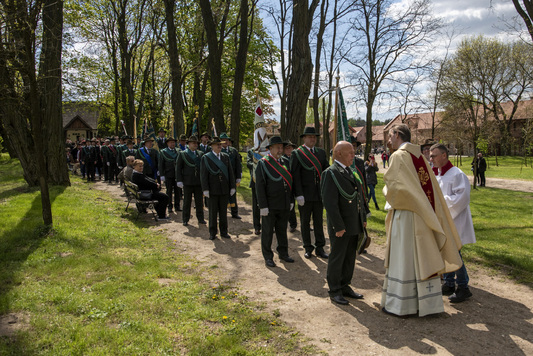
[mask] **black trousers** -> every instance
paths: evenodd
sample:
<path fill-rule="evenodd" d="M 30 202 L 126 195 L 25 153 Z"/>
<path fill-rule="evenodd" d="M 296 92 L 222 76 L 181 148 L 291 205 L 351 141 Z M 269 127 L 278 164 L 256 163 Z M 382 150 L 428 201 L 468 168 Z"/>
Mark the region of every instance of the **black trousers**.
<path fill-rule="evenodd" d="M 94 162 L 86 161 L 85 162 L 87 177 L 87 181 L 95 181 L 95 172 L 96 168 Z"/>
<path fill-rule="evenodd" d="M 194 196 L 196 215 L 198 221 L 204 221 L 203 200 L 203 193 L 200 185 L 185 185 L 183 189 L 183 209 L 182 218 L 183 222 L 188 222 L 191 216 L 191 209 L 192 197 L 194 193 Z"/>
<path fill-rule="evenodd" d="M 255 184 L 252 184 L 251 188 L 252 190 L 252 204 L 253 222 L 254 230 L 261 230 L 261 220 L 260 211 L 256 194 Z"/>
<path fill-rule="evenodd" d="M 210 195 L 208 200 L 209 218 L 209 232 L 211 236 L 217 235 L 217 216 L 218 218 L 218 226 L 220 229 L 220 233 L 224 235 L 228 233 L 227 209 L 229 194 L 225 195 Z"/>
<path fill-rule="evenodd" d="M 289 217 L 289 225 L 291 228 L 295 228 L 297 227 L 297 223 L 296 212 L 295 214 L 296 209 L 292 208 L 294 209 L 290 210 Z M 294 205 L 294 198 L 292 202 Z"/>
<path fill-rule="evenodd" d="M 321 201 L 306 201 L 304 206 L 299 206 L 301 230 L 302 238 L 305 251 L 310 253 L 316 248 L 317 250 L 322 249 L 325 245 L 325 238 L 323 230 L 323 205 Z M 315 245 L 313 246 L 311 239 L 310 225 L 312 216 L 313 220 L 313 224 L 315 240 Z"/>
<path fill-rule="evenodd" d="M 106 164 L 106 169 L 104 169 L 104 181 L 108 181 L 109 180 L 108 176 L 109 178 L 109 169 L 107 169 L 111 167 L 107 167 L 107 163 L 103 163 Z"/>
<path fill-rule="evenodd" d="M 338 238 L 335 234 L 329 235 L 331 247 L 330 254 L 328 259 L 327 278 L 330 296 L 341 295 L 343 291 L 347 291 L 351 288 L 349 286 L 352 279 L 355 265 L 357 244 L 359 236 L 355 235 L 349 236 L 346 234 Z"/>
<path fill-rule="evenodd" d="M 478 172 L 478 185 L 483 186 L 485 186 L 485 173 L 484 171 L 482 172 Z"/>
<path fill-rule="evenodd" d="M 110 182 L 114 181 L 113 180 L 118 182 L 118 178 L 117 177 L 119 172 L 117 167 L 116 162 L 110 161 L 110 165 L 108 167 L 106 162 L 106 168 L 104 172 L 105 180 L 107 180 Z M 106 176 L 105 171 L 107 171 L 107 175 Z"/>
<path fill-rule="evenodd" d="M 166 193 L 168 195 L 169 199 L 168 208 L 172 210 L 175 205 L 177 209 L 178 208 L 180 207 L 180 202 L 182 193 L 181 188 L 176 187 L 176 179 L 173 177 L 165 177 L 165 181 Z"/>
<path fill-rule="evenodd" d="M 289 210 L 270 210 L 268 216 L 262 216 L 261 248 L 264 259 L 273 259 L 272 243 L 274 230 L 275 230 L 277 242 L 277 251 L 280 257 L 284 257 L 288 256 L 288 249 L 287 226 L 289 214 Z"/>
<path fill-rule="evenodd" d="M 235 193 L 234 195 L 229 197 L 230 211 L 232 216 L 238 215 L 237 195 L 236 193 Z"/>
<path fill-rule="evenodd" d="M 158 217 L 162 218 L 166 217 L 166 211 L 169 199 L 168 195 L 165 194 L 160 192 L 153 192 L 152 195 L 152 199 L 158 201 L 158 203 L 155 209 L 158 215 Z"/>

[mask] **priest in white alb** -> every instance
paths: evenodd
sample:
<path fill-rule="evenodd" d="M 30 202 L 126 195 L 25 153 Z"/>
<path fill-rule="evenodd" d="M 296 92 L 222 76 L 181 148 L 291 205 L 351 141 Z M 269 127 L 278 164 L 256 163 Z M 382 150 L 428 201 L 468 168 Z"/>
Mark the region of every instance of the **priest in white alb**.
<path fill-rule="evenodd" d="M 438 143 L 430 147 L 430 159 L 433 164 L 433 169 L 447 205 L 463 245 L 477 242 L 476 241 L 471 212 L 469 207 L 470 199 L 470 183 L 467 175 L 449 161 L 448 154 L 448 150 L 445 145 Z M 443 295 L 449 296 L 450 302 L 455 303 L 463 302 L 473 295 L 468 287 L 469 277 L 463 262 L 463 266 L 455 272 L 444 274 L 443 279 L 442 291 Z"/>
<path fill-rule="evenodd" d="M 443 312 L 444 308 L 441 289 L 440 275 L 458 270 L 462 264 L 459 252 L 461 242 L 441 191 L 435 177 L 420 150 L 420 146 L 410 144 L 411 132 L 406 124 L 393 125 L 389 132 L 389 142 L 395 150 L 390 159 L 390 167 L 384 176 L 385 186 L 383 191 L 390 208 L 386 220 L 387 246 L 385 257 L 386 274 L 383 287 L 381 306 L 384 312 L 398 316 L 417 315 L 421 316 Z"/>

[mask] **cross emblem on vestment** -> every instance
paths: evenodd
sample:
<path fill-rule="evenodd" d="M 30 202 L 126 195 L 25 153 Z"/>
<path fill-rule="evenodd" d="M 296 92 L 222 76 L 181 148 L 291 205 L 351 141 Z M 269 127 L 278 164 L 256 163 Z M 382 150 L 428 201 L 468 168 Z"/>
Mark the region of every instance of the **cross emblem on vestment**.
<path fill-rule="evenodd" d="M 428 289 L 429 293 L 431 293 L 431 289 L 434 287 L 431 285 L 431 281 L 426 288 Z"/>

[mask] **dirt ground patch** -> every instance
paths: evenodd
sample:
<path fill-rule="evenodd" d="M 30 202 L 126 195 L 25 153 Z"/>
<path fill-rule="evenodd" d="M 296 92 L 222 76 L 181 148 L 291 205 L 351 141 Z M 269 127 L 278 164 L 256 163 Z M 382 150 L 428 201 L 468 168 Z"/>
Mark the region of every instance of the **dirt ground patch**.
<path fill-rule="evenodd" d="M 29 327 L 29 317 L 22 313 L 11 313 L 0 316 L 0 337 L 12 337 L 18 331 L 26 329 Z"/>
<path fill-rule="evenodd" d="M 156 223 L 146 214 L 139 218 L 154 222 L 154 229 L 163 229 L 175 243 L 179 252 L 192 256 L 207 266 L 216 266 L 222 278 L 236 285 L 241 293 L 256 301 L 264 302 L 268 311 L 279 315 L 282 320 L 304 335 L 320 349 L 330 355 L 446 354 L 457 355 L 533 355 L 533 294 L 531 289 L 478 266 L 469 266 L 470 283 L 473 297 L 464 303 L 452 305 L 445 298 L 445 313 L 421 318 L 402 319 L 387 315 L 380 311 L 381 292 L 385 270 L 383 266 L 384 246 L 372 244 L 367 253 L 358 257 L 352 284 L 354 290 L 365 295 L 365 300 L 351 302 L 349 306 L 341 306 L 331 303 L 328 297 L 326 280 L 327 260 L 317 258 L 305 259 L 299 229 L 294 233 L 289 233 L 289 253 L 295 259 L 295 263 L 284 263 L 275 258 L 276 268 L 266 268 L 261 253 L 259 237 L 253 235 L 251 208 L 240 200 L 239 214 L 244 218 L 240 220 L 229 219 L 229 233 L 233 238 L 210 241 L 207 226 L 198 224 L 194 217 L 185 228 L 181 223 L 181 214 L 171 214 L 172 220 L 166 223 Z M 96 183 L 94 187 L 108 191 L 119 198 L 122 192 L 116 185 Z"/>

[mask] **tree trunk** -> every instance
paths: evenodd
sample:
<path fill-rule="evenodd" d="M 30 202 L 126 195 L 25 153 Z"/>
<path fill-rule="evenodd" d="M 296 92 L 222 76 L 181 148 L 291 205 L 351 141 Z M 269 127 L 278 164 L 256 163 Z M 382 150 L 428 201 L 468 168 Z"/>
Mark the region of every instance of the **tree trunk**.
<path fill-rule="evenodd" d="M 67 165 L 65 155 L 65 138 L 62 124 L 62 104 L 61 65 L 63 20 L 63 1 L 45 0 L 43 10 L 43 38 L 39 74 L 39 89 L 41 96 L 41 110 L 44 131 L 38 133 L 44 137 L 43 146 L 43 151 L 47 173 L 46 179 L 53 185 L 70 185 Z"/>
<path fill-rule="evenodd" d="M 175 1 L 171 0 L 164 0 L 165 10 L 165 17 L 167 26 L 168 48 L 169 61 L 171 76 L 171 104 L 175 127 L 178 134 L 185 133 L 185 129 L 183 115 L 183 105 L 181 87 L 182 66 L 181 66 L 178 49 L 176 30 L 174 19 Z"/>
<path fill-rule="evenodd" d="M 298 142 L 298 133 L 303 131 L 305 124 L 307 104 L 311 88 L 312 76 L 312 62 L 309 37 L 313 15 L 319 0 L 314 0 L 308 9 L 308 0 L 293 0 L 293 46 L 291 56 L 292 69 L 288 84 L 286 108 L 287 126 L 282 128 L 283 139 L 289 139 L 294 142 Z"/>
<path fill-rule="evenodd" d="M 240 145 L 240 126 L 241 116 L 240 118 L 242 89 L 245 74 L 248 50 L 249 44 L 248 21 L 249 5 L 248 0 L 241 0 L 240 11 L 241 26 L 240 27 L 239 42 L 237 55 L 235 61 L 235 71 L 231 115 L 231 131 L 230 135 L 233 139 L 235 148 L 238 150 Z M 250 27 L 253 28 L 253 21 Z"/>
<path fill-rule="evenodd" d="M 316 132 L 320 132 L 319 98 L 320 70 L 320 60 L 322 48 L 323 40 L 323 35 L 325 31 L 326 27 L 325 22 L 326 18 L 327 6 L 326 8 L 327 1 L 323 1 L 321 5 L 320 20 L 319 31 L 318 29 L 317 40 L 315 58 L 315 64 L 313 92 L 313 112 L 315 128 Z M 325 140 L 329 133 L 328 128 L 324 125 L 322 141 L 323 142 L 317 141 L 317 145 L 321 146 L 325 148 Z"/>
<path fill-rule="evenodd" d="M 208 46 L 209 53 L 208 58 L 208 65 L 210 73 L 211 85 L 211 116 L 214 117 L 217 133 L 226 131 L 224 117 L 223 100 L 221 59 L 223 50 L 223 37 L 221 34 L 221 42 L 218 41 L 217 30 L 214 20 L 211 5 L 209 0 L 200 0 L 200 5 Z M 225 13 L 222 20 L 221 32 L 224 32 L 224 26 L 227 14 L 229 10 L 229 1 L 226 6 Z"/>

